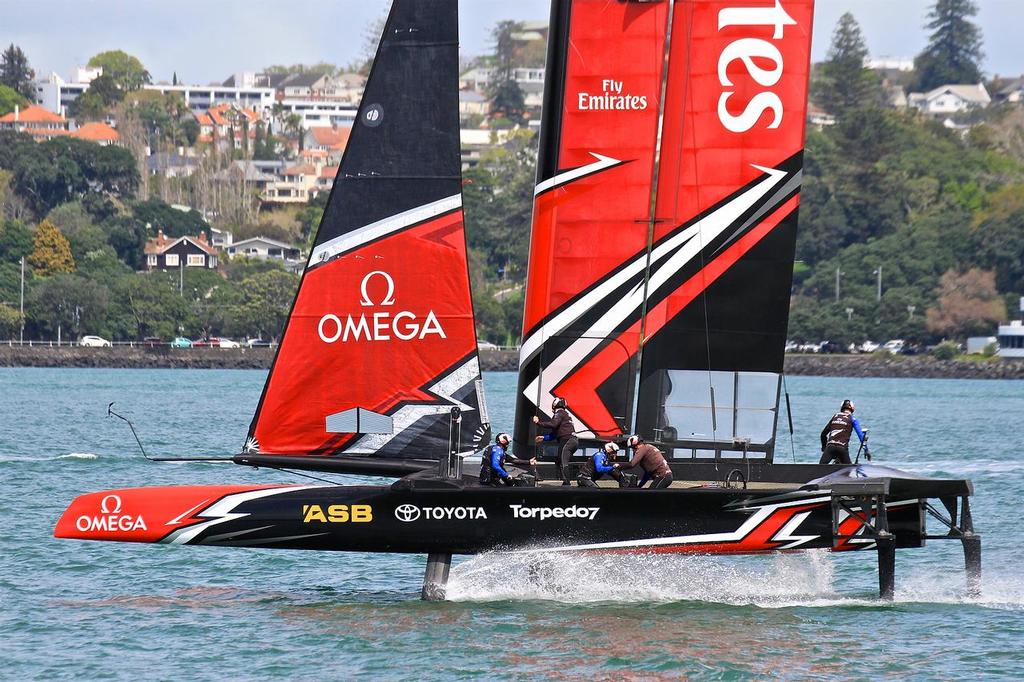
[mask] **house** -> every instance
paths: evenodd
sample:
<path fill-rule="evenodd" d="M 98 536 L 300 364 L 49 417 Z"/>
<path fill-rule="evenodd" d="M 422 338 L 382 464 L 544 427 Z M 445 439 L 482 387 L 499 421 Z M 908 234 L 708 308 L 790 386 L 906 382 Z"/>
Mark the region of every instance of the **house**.
<path fill-rule="evenodd" d="M 320 169 L 316 164 L 299 164 L 284 169 L 281 174 L 281 178 L 268 186 L 262 196 L 265 201 L 276 203 L 306 203 L 315 191 Z"/>
<path fill-rule="evenodd" d="M 167 178 L 184 177 L 189 177 L 196 171 L 200 164 L 199 158 L 174 153 L 158 152 L 146 157 L 146 163 L 150 174 L 160 174 Z"/>
<path fill-rule="evenodd" d="M 545 73 L 543 67 L 520 67 L 513 70 L 512 76 L 524 95 L 524 105 L 526 109 L 538 109 L 542 106 Z M 496 69 L 488 67 L 477 67 L 463 73 L 459 78 L 459 90 L 471 90 L 484 93 L 495 76 Z"/>
<path fill-rule="evenodd" d="M 198 237 L 184 236 L 175 239 L 167 237 L 163 234 L 162 230 L 158 230 L 158 236 L 145 242 L 144 253 L 146 257 L 146 269 L 151 270 L 164 270 L 188 267 L 200 267 L 214 270 L 218 265 L 218 258 L 217 251 L 207 241 L 205 232 L 201 232 Z"/>
<path fill-rule="evenodd" d="M 223 230 L 211 227 L 209 241 L 212 246 L 222 251 L 233 244 L 233 233 L 228 230 Z"/>
<path fill-rule="evenodd" d="M 14 111 L 0 117 L 0 130 L 13 130 L 31 135 L 37 141 L 42 141 L 56 137 L 70 135 L 68 128 L 69 122 L 61 115 L 35 105 L 29 105 L 23 109 L 16 105 Z"/>
<path fill-rule="evenodd" d="M 323 166 L 320 171 L 316 181 L 316 189 L 317 193 L 324 191 L 328 192 L 332 189 L 340 166 L 335 165 L 333 166 Z"/>
<path fill-rule="evenodd" d="M 909 105 L 909 101 L 903 87 L 897 84 L 883 84 L 883 97 L 887 106 L 896 109 L 906 109 Z"/>
<path fill-rule="evenodd" d="M 216 173 L 213 178 L 215 182 L 225 182 L 241 180 L 247 185 L 253 188 L 263 196 L 267 194 L 269 188 L 276 184 L 279 180 L 278 174 L 285 164 L 275 161 L 235 160 L 226 168 Z"/>
<path fill-rule="evenodd" d="M 813 126 L 820 130 L 825 126 L 835 125 L 836 121 L 835 116 L 827 112 L 823 109 L 810 101 L 807 108 L 807 122 Z"/>
<path fill-rule="evenodd" d="M 319 126 L 309 128 L 304 139 L 304 148 L 308 150 L 317 150 L 326 152 L 327 163 L 339 164 L 351 133 L 351 126 L 335 125 L 333 126 Z"/>
<path fill-rule="evenodd" d="M 1017 103 L 1024 102 L 1024 76 L 1011 80 L 1004 84 L 995 94 L 995 99 L 1000 102 Z"/>
<path fill-rule="evenodd" d="M 938 87 L 926 93 L 910 93 L 908 99 L 910 106 L 915 107 L 927 115 L 938 116 L 960 113 L 979 108 L 985 108 L 990 104 L 991 99 L 983 83 L 976 84 L 951 84 Z"/>
<path fill-rule="evenodd" d="M 269 111 L 275 103 L 275 90 L 271 87 L 261 86 L 246 78 L 239 79 L 240 85 L 236 85 L 233 76 L 230 84 L 208 85 L 207 86 L 161 83 L 144 85 L 142 89 L 159 92 L 163 94 L 174 93 L 180 95 L 190 109 L 194 112 L 204 111 L 219 105 L 226 105 L 263 112 Z"/>
<path fill-rule="evenodd" d="M 464 122 L 471 116 L 486 116 L 489 110 L 489 104 L 487 98 L 482 94 L 476 91 L 470 90 L 459 90 L 459 108 L 460 120 Z"/>
<path fill-rule="evenodd" d="M 194 117 L 200 128 L 198 142 L 211 143 L 216 139 L 221 146 L 227 146 L 227 140 L 233 136 L 233 143 L 235 148 L 242 148 L 242 142 L 243 136 L 248 136 L 250 146 L 255 140 L 256 125 L 261 119 L 260 114 L 255 110 L 228 104 L 219 104 L 207 110 L 194 113 Z"/>
<path fill-rule="evenodd" d="M 103 73 L 102 67 L 83 67 L 79 66 L 76 70 L 70 81 L 66 81 L 54 71 L 46 78 L 35 81 L 36 101 L 47 110 L 61 115 L 65 115 L 69 106 L 89 88 L 91 81 Z"/>
<path fill-rule="evenodd" d="M 261 236 L 241 240 L 233 243 L 226 247 L 225 251 L 232 256 L 238 255 L 265 260 L 274 259 L 286 262 L 293 262 L 301 260 L 301 252 L 299 248 L 278 240 Z"/>
<path fill-rule="evenodd" d="M 89 122 L 77 128 L 70 136 L 96 143 L 103 146 L 119 143 L 119 133 L 112 127 L 106 123 L 98 122 Z"/>

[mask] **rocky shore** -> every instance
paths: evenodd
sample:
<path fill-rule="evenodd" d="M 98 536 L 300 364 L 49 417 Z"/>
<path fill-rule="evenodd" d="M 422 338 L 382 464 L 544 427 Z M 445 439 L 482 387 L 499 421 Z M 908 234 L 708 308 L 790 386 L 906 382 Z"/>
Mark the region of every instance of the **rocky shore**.
<path fill-rule="evenodd" d="M 225 350 L 213 348 L 173 349 L 168 347 L 150 348 L 129 347 L 95 348 L 39 346 L 25 347 L 0 345 L 0 367 L 77 367 L 144 368 L 235 369 L 266 369 L 273 359 L 274 351 L 266 348 Z M 786 359 L 786 373 L 793 376 L 1000 379 L 1024 379 L 1024 361 L 1002 360 L 977 361 L 959 360 L 943 361 L 927 356 L 823 355 L 788 355 Z M 483 350 L 480 356 L 484 371 L 513 371 L 517 369 L 518 355 L 516 351 Z"/>

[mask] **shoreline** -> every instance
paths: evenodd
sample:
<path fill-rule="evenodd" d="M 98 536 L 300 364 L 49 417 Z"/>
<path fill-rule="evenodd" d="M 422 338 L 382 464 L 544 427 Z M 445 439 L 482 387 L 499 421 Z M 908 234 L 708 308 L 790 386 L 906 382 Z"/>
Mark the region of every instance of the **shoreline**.
<path fill-rule="evenodd" d="M 159 369 L 268 369 L 276 352 L 270 348 L 236 349 L 200 348 L 180 349 L 166 347 L 148 348 L 119 346 L 110 348 L 57 347 L 45 346 L 0 346 L 0 367 L 43 367 Z M 1024 379 L 1024 362 L 1004 359 L 991 361 L 957 360 L 942 361 L 929 356 L 902 356 L 880 357 L 872 355 L 786 355 L 785 374 L 792 376 L 989 379 Z M 480 354 L 482 371 L 517 371 L 518 351 L 482 350 Z"/>

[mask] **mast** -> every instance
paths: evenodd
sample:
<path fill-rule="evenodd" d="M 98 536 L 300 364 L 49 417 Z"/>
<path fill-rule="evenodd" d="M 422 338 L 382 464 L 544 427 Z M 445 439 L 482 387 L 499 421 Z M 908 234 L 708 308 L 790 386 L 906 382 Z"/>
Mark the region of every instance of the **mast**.
<path fill-rule="evenodd" d="M 483 405 L 462 211 L 458 105 L 458 28 L 456 0 L 395 0 L 388 17 L 346 150 L 247 440 L 245 452 L 297 462 L 305 458 L 354 456 L 430 460 L 473 450 L 489 438 Z"/>

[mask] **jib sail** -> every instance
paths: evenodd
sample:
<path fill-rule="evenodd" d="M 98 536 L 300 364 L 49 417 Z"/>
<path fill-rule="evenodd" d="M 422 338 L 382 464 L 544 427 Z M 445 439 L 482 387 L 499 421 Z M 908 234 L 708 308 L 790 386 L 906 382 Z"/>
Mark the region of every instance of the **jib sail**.
<path fill-rule="evenodd" d="M 580 427 L 601 438 L 632 429 L 658 442 L 704 441 L 710 451 L 738 440 L 769 451 L 773 440 L 791 282 L 803 142 L 813 0 L 679 0 L 656 3 L 615 3 L 622 17 L 607 17 L 603 1 L 568 0 L 558 5 L 567 30 L 564 76 L 559 79 L 557 58 L 549 62 L 550 94 L 562 107 L 546 106 L 542 153 L 554 158 L 540 169 L 531 256 L 540 258 L 540 269 L 531 260 L 521 373 L 521 408 L 544 410 L 547 395 L 566 397 Z M 653 111 L 626 107 L 635 100 L 610 99 L 608 109 L 589 110 L 590 93 L 577 76 L 572 55 L 584 52 L 591 37 L 617 54 L 592 80 L 633 95 L 622 71 L 640 68 L 655 79 Z M 580 173 L 586 165 L 566 150 L 566 135 L 597 146 L 616 133 L 643 149 L 603 147 L 591 150 L 595 164 L 607 159 L 593 176 Z M 648 58 L 628 40 L 641 15 L 651 22 L 650 48 L 659 54 Z M 605 184 L 585 202 L 571 203 L 581 180 Z M 604 220 L 630 202 L 615 229 L 601 231 Z M 543 190 L 561 177 L 569 179 L 545 200 Z M 630 418 L 634 390 L 638 396 L 635 425 Z M 628 181 L 626 168 L 636 171 L 636 183 Z"/>
<path fill-rule="evenodd" d="M 488 440 L 469 283 L 462 207 L 458 99 L 457 0 L 394 0 L 347 146 L 270 374 L 250 429 L 246 450 L 260 454 L 310 456 L 354 455 L 437 460 L 455 448 L 465 452 Z M 459 408 L 462 417 L 453 431 L 452 408 Z"/>

